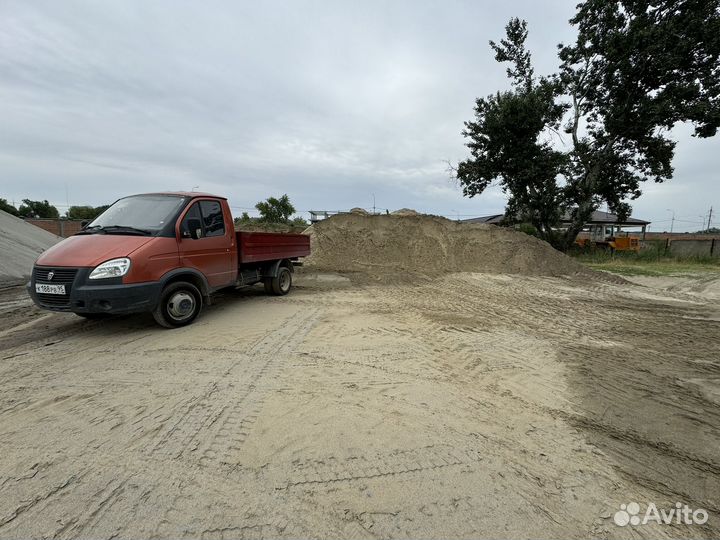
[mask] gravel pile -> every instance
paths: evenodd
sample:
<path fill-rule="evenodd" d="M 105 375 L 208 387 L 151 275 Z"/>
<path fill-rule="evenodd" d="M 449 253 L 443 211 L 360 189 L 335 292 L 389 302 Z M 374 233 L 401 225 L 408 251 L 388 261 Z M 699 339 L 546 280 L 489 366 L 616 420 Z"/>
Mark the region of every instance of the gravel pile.
<path fill-rule="evenodd" d="M 21 219 L 0 210 L 0 285 L 10 284 L 23 281 L 30 275 L 34 262 L 41 253 L 62 239 L 40 228 L 30 224 Z"/>

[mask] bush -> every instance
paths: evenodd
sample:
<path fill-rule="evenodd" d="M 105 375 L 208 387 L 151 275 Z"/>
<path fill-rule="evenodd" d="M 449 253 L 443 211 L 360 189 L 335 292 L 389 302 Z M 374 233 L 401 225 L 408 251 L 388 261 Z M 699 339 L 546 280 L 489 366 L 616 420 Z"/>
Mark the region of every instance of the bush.
<path fill-rule="evenodd" d="M 5 199 L 4 198 L 0 198 L 0 210 L 1 210 L 14 216 L 19 216 L 19 213 L 17 209 Z"/>
<path fill-rule="evenodd" d="M 528 235 L 532 236 L 539 237 L 537 229 L 532 224 L 528 223 L 522 223 L 515 226 L 515 229 L 520 231 Z"/>

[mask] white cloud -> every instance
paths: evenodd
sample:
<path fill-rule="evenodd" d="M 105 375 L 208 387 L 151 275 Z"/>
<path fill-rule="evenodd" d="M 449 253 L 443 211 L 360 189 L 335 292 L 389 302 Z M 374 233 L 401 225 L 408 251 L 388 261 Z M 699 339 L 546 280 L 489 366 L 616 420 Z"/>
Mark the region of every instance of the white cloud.
<path fill-rule="evenodd" d="M 374 193 L 379 207 L 410 207 L 448 215 L 498 213 L 505 203 L 497 187 L 474 199 L 463 199 L 459 188 L 449 181 L 444 160 L 458 161 L 467 155 L 462 136 L 463 121 L 470 119 L 475 98 L 506 87 L 504 68 L 495 62 L 486 41 L 500 38 L 509 16 L 528 18 L 532 51 L 538 73 L 556 69 L 556 42 L 573 38 L 567 20 L 574 14 L 574 0 L 537 3 L 529 0 L 494 3 L 466 2 L 244 2 L 112 1 L 98 3 L 72 0 L 27 2 L 3 1 L 0 11 L 4 24 L 0 39 L 0 98 L 4 105 L 0 136 L 0 168 L 3 178 L 0 197 L 48 199 L 58 204 L 101 204 L 132 192 L 193 187 L 228 195 L 235 207 L 252 207 L 258 199 L 287 192 L 298 209 L 370 207 Z M 666 216 L 664 208 L 675 207 L 679 213 L 697 213 L 714 200 L 720 206 L 715 171 L 720 168 L 718 141 L 686 141 L 687 133 L 679 131 L 683 139 L 677 151 L 676 179 L 663 186 L 647 186 L 646 196 L 636 202 L 637 212 L 654 219 Z"/>

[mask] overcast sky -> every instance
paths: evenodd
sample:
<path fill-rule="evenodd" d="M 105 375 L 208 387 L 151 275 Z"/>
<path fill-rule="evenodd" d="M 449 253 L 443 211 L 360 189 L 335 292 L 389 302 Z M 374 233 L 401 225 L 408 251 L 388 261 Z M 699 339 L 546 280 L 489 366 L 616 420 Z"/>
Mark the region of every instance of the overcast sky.
<path fill-rule="evenodd" d="M 22 198 L 51 200 L 63 213 L 67 203 L 99 205 L 136 192 L 197 189 L 228 196 L 236 214 L 269 196 L 287 193 L 298 210 L 373 207 L 395 209 L 405 207 L 448 216 L 474 216 L 503 212 L 504 200 L 498 190 L 467 200 L 449 179 L 446 160 L 456 163 L 468 155 L 460 131 L 471 117 L 475 98 L 508 87 L 503 67 L 495 62 L 487 42 L 501 37 L 507 20 L 516 15 L 529 21 L 531 47 L 537 74 L 556 70 L 556 43 L 574 38 L 567 20 L 573 15 L 575 0 L 338 2 L 140 1 L 0 0 L 0 101 L 3 110 L 0 125 L 0 196 L 19 203 Z M 632 215 L 655 222 L 650 230 L 668 230 L 673 209 L 676 216 L 675 230 L 696 230 L 712 204 L 720 222 L 720 139 L 694 140 L 688 127 L 674 130 L 678 143 L 673 181 L 647 186 Z"/>

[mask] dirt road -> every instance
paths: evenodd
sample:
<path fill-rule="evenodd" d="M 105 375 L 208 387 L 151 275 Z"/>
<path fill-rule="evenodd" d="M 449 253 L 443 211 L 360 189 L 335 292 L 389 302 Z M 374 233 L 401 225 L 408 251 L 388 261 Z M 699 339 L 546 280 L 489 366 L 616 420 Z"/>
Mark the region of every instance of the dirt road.
<path fill-rule="evenodd" d="M 191 327 L 167 332 L 145 317 L 91 323 L 69 315 L 46 314 L 29 307 L 21 289 L 6 289 L 0 299 L 0 537 L 296 538 L 577 537 L 720 537 L 720 305 L 716 297 L 605 282 L 456 273 L 425 283 L 387 286 L 353 285 L 342 279 L 307 278 L 289 297 L 267 298 L 258 290 L 225 294 Z M 670 508 L 678 501 L 710 512 L 706 525 L 616 526 L 612 517 L 624 502 Z"/>

